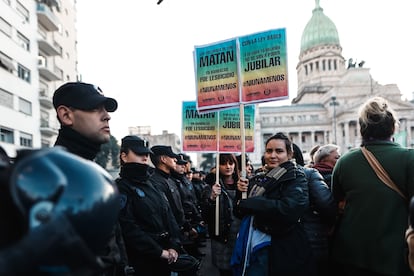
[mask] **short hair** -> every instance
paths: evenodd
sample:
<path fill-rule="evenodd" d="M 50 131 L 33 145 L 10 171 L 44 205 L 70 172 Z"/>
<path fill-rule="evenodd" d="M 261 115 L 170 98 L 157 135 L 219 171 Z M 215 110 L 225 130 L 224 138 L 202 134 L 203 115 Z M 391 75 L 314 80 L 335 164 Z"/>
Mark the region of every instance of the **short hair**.
<path fill-rule="evenodd" d="M 321 162 L 324 158 L 328 156 L 334 151 L 339 149 L 339 146 L 338 146 L 334 144 L 326 144 L 328 145 L 321 146 L 316 152 L 314 156 L 314 160 L 315 164 L 317 164 Z"/>
<path fill-rule="evenodd" d="M 265 143 L 265 147 L 271 140 L 277 139 L 275 140 L 282 140 L 285 142 L 286 148 L 288 154 L 293 154 L 293 150 L 292 143 L 288 136 L 285 134 L 281 132 L 279 132 L 275 134 L 267 139 Z"/>
<path fill-rule="evenodd" d="M 398 123 L 398 119 L 396 115 L 394 110 L 389 106 L 388 101 L 381 97 L 373 97 L 365 102 L 361 107 L 359 111 L 359 115 L 360 133 L 363 139 L 363 143 L 372 140 L 384 140 L 390 138 L 393 134 Z"/>

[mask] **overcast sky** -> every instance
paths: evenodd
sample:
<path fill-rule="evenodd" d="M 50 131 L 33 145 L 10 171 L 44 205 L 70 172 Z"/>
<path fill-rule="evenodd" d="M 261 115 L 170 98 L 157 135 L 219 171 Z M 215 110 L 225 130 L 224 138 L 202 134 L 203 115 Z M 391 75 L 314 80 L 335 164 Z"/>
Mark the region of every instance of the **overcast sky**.
<path fill-rule="evenodd" d="M 111 127 L 112 134 L 119 140 L 128 133 L 128 126 L 151 126 L 153 135 L 160 134 L 164 130 L 181 135 L 181 115 L 182 101 L 196 101 L 193 55 L 194 46 L 207 44 L 235 37 L 273 29 L 286 28 L 288 59 L 289 96 L 292 100 L 296 95 L 297 84 L 296 67 L 298 60 L 302 33 L 311 16 L 315 4 L 315 0 L 165 0 L 158 6 L 156 0 L 77 0 L 78 25 L 78 48 L 79 70 L 84 81 L 100 86 L 106 95 L 116 98 L 120 108 L 112 114 Z M 410 99 L 414 88 L 413 74 L 414 56 L 414 41 L 412 37 L 414 22 L 411 0 L 377 1 L 343 0 L 319 0 L 325 14 L 336 24 L 345 60 L 352 58 L 358 62 L 364 59 L 366 68 L 370 68 L 372 77 L 381 84 L 396 83 L 403 94 Z M 282 102 L 272 102 L 276 105 Z"/>

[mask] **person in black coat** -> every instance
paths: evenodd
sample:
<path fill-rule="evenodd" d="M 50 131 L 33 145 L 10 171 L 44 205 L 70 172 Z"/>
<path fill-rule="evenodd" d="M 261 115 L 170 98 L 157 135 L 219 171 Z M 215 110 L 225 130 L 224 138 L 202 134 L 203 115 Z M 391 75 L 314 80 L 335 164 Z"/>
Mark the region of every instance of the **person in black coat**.
<path fill-rule="evenodd" d="M 101 148 L 101 145 L 110 142 L 110 131 L 109 122 L 111 118 L 110 113 L 116 111 L 118 104 L 115 99 L 104 96 L 102 90 L 97 86 L 92 84 L 80 82 L 67 82 L 61 86 L 54 92 L 53 99 L 53 103 L 60 126 L 59 132 L 54 146 L 61 146 L 65 148 L 70 152 L 85 159 L 93 161 L 96 157 Z M 98 256 L 104 268 L 103 275 L 112 275 L 123 274 L 123 271 L 128 268 L 124 242 L 119 228 L 119 224 L 115 224 L 113 234 L 111 239 L 107 244 L 102 245 L 102 249 Z"/>
<path fill-rule="evenodd" d="M 177 165 L 175 170 L 171 174 L 172 179 L 174 180 L 178 188 L 181 198 L 185 217 L 186 221 L 190 223 L 191 228 L 187 235 L 185 235 L 184 240 L 182 240 L 184 248 L 189 254 L 200 258 L 205 254 L 198 250 L 199 242 L 199 238 L 201 238 L 205 231 L 205 224 L 201 215 L 200 209 L 192 182 L 188 179 L 185 173 L 187 163 L 189 162 L 183 158 L 183 154 L 177 154 L 181 157 L 177 161 Z"/>
<path fill-rule="evenodd" d="M 305 173 L 308 184 L 309 194 L 309 207 L 303 215 L 302 222 L 313 252 L 317 267 L 317 276 L 328 276 L 330 267 L 329 256 L 330 237 L 332 228 L 335 222 L 336 212 L 336 205 L 331 191 L 321 174 L 316 169 L 303 167 L 304 161 L 302 153 L 299 147 L 293 143 L 294 157 L 298 166 L 302 166 Z"/>
<path fill-rule="evenodd" d="M 234 201 L 236 197 L 237 182 L 239 178 L 239 172 L 237 168 L 237 160 L 234 154 L 230 153 L 223 153 L 219 155 L 219 161 L 218 168 L 219 172 L 218 183 L 216 171 L 210 172 L 206 177 L 206 183 L 208 184 L 203 191 L 202 196 L 202 213 L 206 222 L 211 242 L 212 263 L 219 270 L 220 276 L 227 276 L 232 275 L 230 261 L 233 249 L 240 223 L 240 219 L 234 216 L 233 211 Z M 216 211 L 218 201 L 218 218 Z M 216 227 L 218 231 L 216 233 Z"/>
<path fill-rule="evenodd" d="M 179 230 L 165 195 L 158 190 L 147 180 L 150 176 L 148 162 L 151 151 L 148 147 L 148 142 L 136 136 L 127 136 L 122 139 L 120 155 L 121 166 L 120 177 L 116 180 L 121 196 L 121 208 L 119 219 L 130 263 L 134 268 L 137 275 L 171 275 L 171 270 L 169 265 L 177 260 L 181 246 L 179 238 Z"/>
<path fill-rule="evenodd" d="M 315 271 L 311 248 L 302 225 L 301 220 L 309 207 L 308 186 L 307 180 L 303 169 L 290 160 L 293 156 L 292 144 L 289 138 L 283 133 L 277 133 L 266 141 L 264 157 L 266 166 L 265 174 L 260 174 L 249 180 L 241 179 L 237 185 L 238 191 L 236 201 L 235 214 L 243 218 L 242 226 L 247 219 L 251 222 L 247 226 L 252 238 L 245 243 L 241 240 L 246 236 L 239 232 L 239 238 L 236 244 L 234 256 L 238 254 L 243 257 L 238 259 L 238 263 L 234 262 L 237 258 L 232 258 L 233 267 L 239 272 L 246 268 L 246 275 L 314 275 Z M 247 199 L 243 199 L 242 192 L 247 192 Z M 243 267 L 247 258 L 247 267 Z M 237 250 L 243 252 L 240 255 Z"/>

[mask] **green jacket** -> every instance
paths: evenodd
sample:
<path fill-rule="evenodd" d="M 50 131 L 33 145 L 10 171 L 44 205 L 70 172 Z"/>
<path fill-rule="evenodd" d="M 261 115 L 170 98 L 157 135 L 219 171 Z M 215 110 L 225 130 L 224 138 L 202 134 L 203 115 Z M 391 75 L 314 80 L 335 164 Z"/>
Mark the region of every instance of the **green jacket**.
<path fill-rule="evenodd" d="M 378 178 L 359 148 L 350 151 L 339 159 L 334 169 L 332 181 L 332 188 L 334 196 L 337 201 L 345 199 L 346 203 L 344 213 L 336 232 L 333 245 L 333 257 L 335 261 L 345 264 L 349 264 L 387 275 L 411 275 L 406 261 L 407 253 L 405 238 L 405 231 L 408 225 L 408 200 L 404 200 L 399 194 L 387 186 Z M 395 143 L 382 141 L 367 144 L 366 148 L 371 151 L 403 193 L 410 199 L 414 193 L 414 150 L 405 148 Z"/>

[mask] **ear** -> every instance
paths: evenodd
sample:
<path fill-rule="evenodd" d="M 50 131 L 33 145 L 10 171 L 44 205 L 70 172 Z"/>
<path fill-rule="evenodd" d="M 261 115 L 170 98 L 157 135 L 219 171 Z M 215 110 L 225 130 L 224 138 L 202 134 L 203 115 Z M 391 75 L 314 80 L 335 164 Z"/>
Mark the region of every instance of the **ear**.
<path fill-rule="evenodd" d="M 164 163 L 165 165 L 166 161 L 166 156 L 165 155 L 161 155 L 159 161 L 160 159 L 160 163 Z"/>
<path fill-rule="evenodd" d="M 127 163 L 127 153 L 123 152 L 121 152 L 120 157 L 123 162 Z"/>
<path fill-rule="evenodd" d="M 62 105 L 56 109 L 57 115 L 62 125 L 69 126 L 73 125 L 73 112 L 69 107 Z"/>

